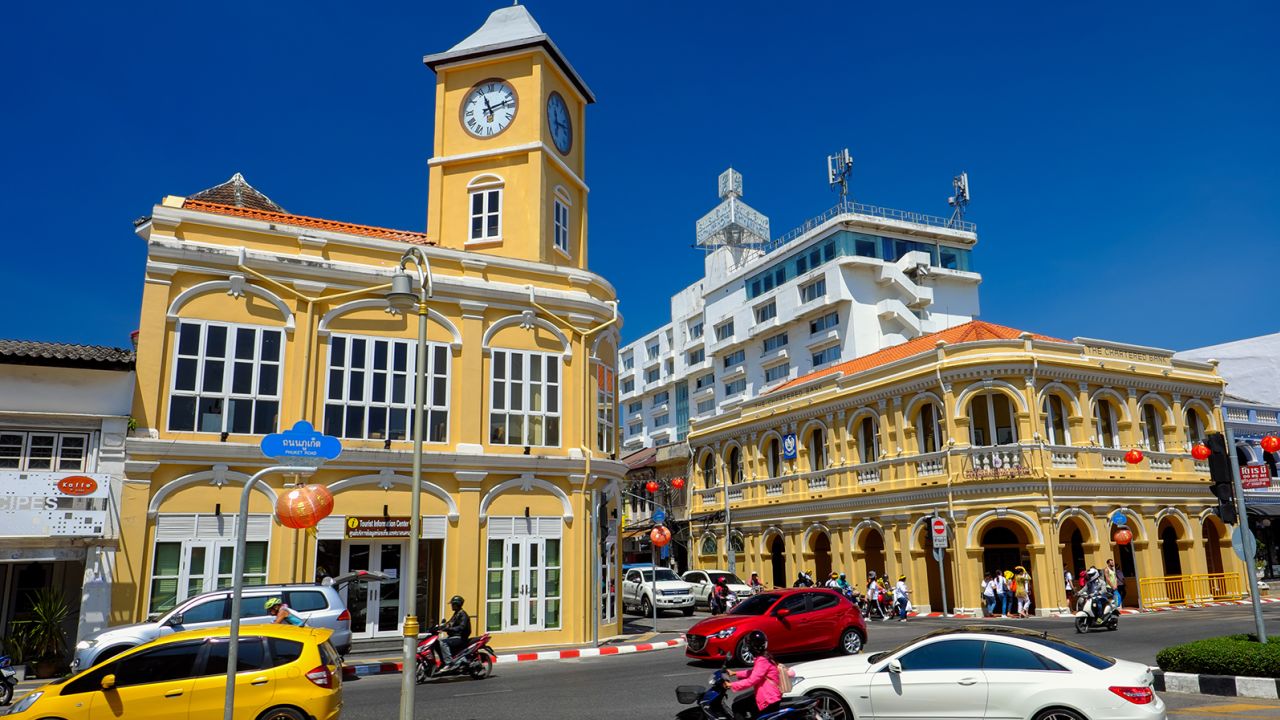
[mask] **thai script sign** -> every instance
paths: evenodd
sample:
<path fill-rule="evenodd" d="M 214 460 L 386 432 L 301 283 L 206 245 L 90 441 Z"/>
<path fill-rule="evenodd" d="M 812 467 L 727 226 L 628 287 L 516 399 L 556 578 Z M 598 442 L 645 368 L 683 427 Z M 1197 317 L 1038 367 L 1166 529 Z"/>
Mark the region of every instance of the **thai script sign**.
<path fill-rule="evenodd" d="M 337 438 L 317 432 L 309 422 L 299 420 L 290 430 L 280 433 L 266 435 L 262 440 L 260 446 L 262 453 L 267 457 L 291 464 L 318 465 L 326 461 L 335 459 L 341 454 L 342 448 L 341 443 Z"/>
<path fill-rule="evenodd" d="M 410 534 L 410 517 L 363 516 L 347 516 L 345 523 L 345 538 L 350 539 L 373 538 L 408 538 Z"/>
<path fill-rule="evenodd" d="M 1252 489 L 1269 488 L 1271 485 L 1271 479 L 1268 465 L 1243 465 L 1239 469 L 1242 487 L 1245 489 Z"/>

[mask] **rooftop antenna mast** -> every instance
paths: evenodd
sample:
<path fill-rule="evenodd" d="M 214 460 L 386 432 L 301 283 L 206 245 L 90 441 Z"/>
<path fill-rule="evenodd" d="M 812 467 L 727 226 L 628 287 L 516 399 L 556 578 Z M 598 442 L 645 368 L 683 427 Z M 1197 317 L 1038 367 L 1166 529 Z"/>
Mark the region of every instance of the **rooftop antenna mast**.
<path fill-rule="evenodd" d="M 967 172 L 963 172 L 952 179 L 954 195 L 948 198 L 948 204 L 953 208 L 953 212 L 948 222 L 948 227 L 957 227 L 963 222 L 966 209 L 970 201 L 970 196 Z"/>
<path fill-rule="evenodd" d="M 833 155 L 829 155 L 827 159 L 829 187 L 834 190 L 838 187 L 838 191 L 840 195 L 840 207 L 845 208 L 848 202 L 848 186 L 853 164 L 853 160 L 847 147 Z"/>

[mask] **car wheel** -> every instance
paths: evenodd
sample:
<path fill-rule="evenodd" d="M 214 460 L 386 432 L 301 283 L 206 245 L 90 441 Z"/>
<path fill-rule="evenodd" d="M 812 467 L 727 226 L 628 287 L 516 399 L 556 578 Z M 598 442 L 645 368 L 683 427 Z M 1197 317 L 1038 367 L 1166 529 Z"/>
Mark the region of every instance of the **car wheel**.
<path fill-rule="evenodd" d="M 653 617 L 653 607 L 650 601 L 646 596 L 641 601 L 640 607 L 641 615 L 645 617 Z"/>
<path fill-rule="evenodd" d="M 689 617 L 693 615 L 695 608 L 692 606 L 682 610 L 684 616 Z"/>
<path fill-rule="evenodd" d="M 819 720 L 854 720 L 854 716 L 845 702 L 836 694 L 829 691 L 820 690 L 812 693 L 807 696 L 816 700 L 815 710 L 815 717 Z"/>
<path fill-rule="evenodd" d="M 1034 716 L 1034 720 L 1087 720 L 1087 718 L 1079 713 L 1065 708 L 1051 708 L 1042 711 Z"/>
<path fill-rule="evenodd" d="M 753 664 L 755 657 L 751 650 L 747 647 L 745 637 L 738 644 L 734 654 L 736 661 L 743 666 L 749 667 Z"/>
<path fill-rule="evenodd" d="M 290 707 L 277 707 L 268 710 L 258 717 L 258 720 L 309 720 L 307 715 L 296 708 Z"/>
<path fill-rule="evenodd" d="M 846 654 L 853 655 L 859 653 L 863 648 L 864 642 L 860 633 L 854 628 L 848 628 L 841 634 L 838 650 Z"/>

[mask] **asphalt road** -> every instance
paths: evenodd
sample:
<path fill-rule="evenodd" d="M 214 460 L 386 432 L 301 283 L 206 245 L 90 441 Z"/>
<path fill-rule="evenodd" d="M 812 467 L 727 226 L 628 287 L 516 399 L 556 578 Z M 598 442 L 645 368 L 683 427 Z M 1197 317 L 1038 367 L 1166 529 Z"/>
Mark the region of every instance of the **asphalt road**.
<path fill-rule="evenodd" d="M 454 720 L 513 718 L 572 720 L 598 718 L 649 720 L 674 716 L 680 708 L 674 697 L 675 685 L 704 683 L 711 671 L 687 660 L 680 649 L 632 655 L 498 665 L 493 676 L 485 681 L 444 680 L 417 687 L 417 718 L 447 718 Z M 1250 607 L 1230 607 L 1123 617 L 1119 631 L 1076 636 L 1069 620 L 1053 618 L 999 621 L 1048 631 L 1078 641 L 1102 653 L 1153 665 L 1156 652 L 1168 644 L 1253 629 Z M 344 720 L 384 720 L 397 715 L 399 675 L 366 677 L 344 683 Z M 1194 720 L 1205 718 L 1280 718 L 1280 702 L 1165 694 L 1172 718 Z M 868 651 L 887 649 L 933 629 L 958 625 L 960 621 L 936 618 L 871 624 Z M 1280 634 L 1280 605 L 1264 606 L 1269 632 Z M 664 633 L 688 626 L 693 619 L 665 617 L 658 626 Z"/>

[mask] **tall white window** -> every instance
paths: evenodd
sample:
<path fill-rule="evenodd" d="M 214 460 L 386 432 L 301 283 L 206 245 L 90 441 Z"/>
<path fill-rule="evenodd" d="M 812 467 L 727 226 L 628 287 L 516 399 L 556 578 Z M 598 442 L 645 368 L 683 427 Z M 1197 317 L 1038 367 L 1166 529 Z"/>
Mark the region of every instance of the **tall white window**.
<path fill-rule="evenodd" d="M 603 364 L 598 364 L 596 368 L 597 382 L 597 449 L 602 453 L 611 454 L 614 450 L 616 431 L 615 402 L 615 387 L 616 377 L 613 369 Z"/>
<path fill-rule="evenodd" d="M 1205 425 L 1201 416 L 1194 408 L 1187 407 L 1184 414 L 1187 437 L 1186 439 L 1188 444 L 1193 444 L 1203 441 L 1205 434 Z"/>
<path fill-rule="evenodd" d="M 554 200 L 553 213 L 554 217 L 553 228 L 554 243 L 556 247 L 567 254 L 569 251 L 569 211 L 567 205 L 559 199 Z"/>
<path fill-rule="evenodd" d="M 87 434 L 32 431 L 0 430 L 0 469 L 28 471 L 85 471 L 87 459 L 87 444 L 88 438 Z"/>
<path fill-rule="evenodd" d="M 715 462 L 715 458 L 713 454 L 709 453 L 704 458 L 702 464 L 702 472 L 704 487 L 711 488 L 717 484 Z"/>
<path fill-rule="evenodd" d="M 992 391 L 979 394 L 971 400 L 969 413 L 971 434 L 971 445 L 976 446 L 987 446 L 1012 444 L 1017 442 L 1016 418 L 1010 398 L 1002 393 Z"/>
<path fill-rule="evenodd" d="M 921 407 L 917 417 L 916 424 L 919 452 L 922 454 L 940 451 L 942 434 L 941 430 L 940 415 L 936 403 L 928 402 Z"/>
<path fill-rule="evenodd" d="M 877 421 L 871 417 L 866 417 L 858 422 L 856 433 L 860 463 L 868 463 L 877 460 L 879 456 L 878 433 Z"/>
<path fill-rule="evenodd" d="M 474 242 L 496 241 L 501 239 L 501 211 L 503 186 L 500 179 L 495 176 L 483 176 L 472 181 L 469 186 L 469 202 L 470 216 L 469 241 Z"/>
<path fill-rule="evenodd" d="M 1102 447 L 1114 449 L 1120 449 L 1120 440 L 1117 425 L 1117 416 L 1114 404 L 1100 396 L 1096 401 L 1095 420 L 1095 425 L 1097 440 Z"/>
<path fill-rule="evenodd" d="M 561 624 L 562 570 L 560 517 L 519 517 L 501 518 L 493 517 L 488 520 L 484 627 L 488 631 L 520 632 L 559 628 Z"/>
<path fill-rule="evenodd" d="M 168 425 L 169 431 L 190 431 L 206 433 L 267 434 L 277 431 L 280 400 L 282 341 L 282 330 L 208 322 L 184 320 L 179 323 L 178 338 L 169 407 Z"/>
<path fill-rule="evenodd" d="M 233 580 L 235 541 L 235 519 L 211 515 L 162 514 L 157 519 L 149 598 L 149 612 L 155 613 L 167 611 L 189 598 L 200 594 L 230 587 Z M 271 515 L 251 515 L 248 519 L 244 577 L 246 585 L 264 585 L 267 578 L 268 544 L 271 522 Z M 229 607 L 213 608 L 220 611 L 210 620 L 227 620 Z"/>
<path fill-rule="evenodd" d="M 1154 403 L 1145 403 L 1142 408 L 1142 429 L 1145 445 L 1151 451 L 1160 452 L 1164 451 L 1162 413 Z"/>
<path fill-rule="evenodd" d="M 1058 395 L 1050 393 L 1046 395 L 1042 405 L 1042 411 L 1046 442 L 1051 445 L 1067 446 L 1071 444 L 1069 435 L 1067 431 L 1067 423 L 1066 414 L 1062 400 Z"/>
<path fill-rule="evenodd" d="M 809 434 L 806 446 L 811 471 L 820 471 L 826 468 L 825 432 L 821 429 L 816 428 Z"/>
<path fill-rule="evenodd" d="M 766 456 L 768 476 L 772 478 L 780 477 L 782 470 L 782 463 L 780 447 L 780 442 L 776 437 L 769 440 L 767 444 Z"/>
<path fill-rule="evenodd" d="M 404 440 L 412 436 L 413 405 L 415 394 L 416 343 L 412 341 L 333 335 L 329 345 L 329 360 L 324 425 L 326 434 L 344 438 Z M 427 343 L 426 381 L 424 410 L 426 442 L 447 442 L 449 398 L 449 347 L 439 343 Z"/>
<path fill-rule="evenodd" d="M 493 349 L 491 362 L 490 444 L 501 445 L 556 447 L 560 446 L 560 356 L 552 354 Z"/>

